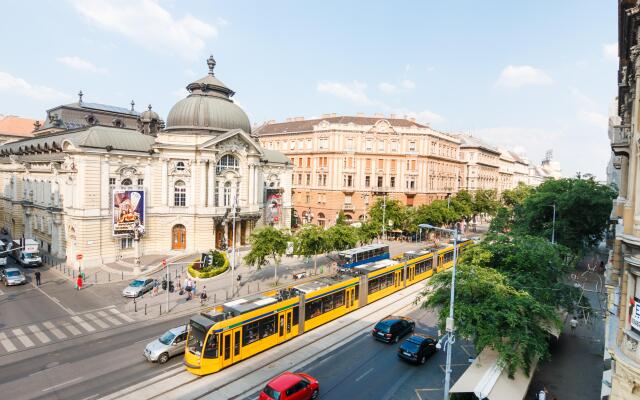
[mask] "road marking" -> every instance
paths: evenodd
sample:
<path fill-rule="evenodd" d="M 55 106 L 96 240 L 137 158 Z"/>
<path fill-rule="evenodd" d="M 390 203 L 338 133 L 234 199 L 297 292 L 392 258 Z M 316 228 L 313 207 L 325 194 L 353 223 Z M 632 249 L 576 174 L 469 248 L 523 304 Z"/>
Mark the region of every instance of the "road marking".
<path fill-rule="evenodd" d="M 74 335 L 80 335 L 82 332 L 69 322 L 64 323 L 64 327 Z"/>
<path fill-rule="evenodd" d="M 96 325 L 97 325 L 103 329 L 105 329 L 109 327 L 109 325 L 104 322 L 98 317 L 92 314 L 83 314 L 83 316 L 87 317 L 90 321 Z"/>
<path fill-rule="evenodd" d="M 12 352 L 16 350 L 18 350 L 17 349 L 10 340 L 9 340 L 4 332 L 0 332 L 0 342 L 7 352 Z"/>
<path fill-rule="evenodd" d="M 29 325 L 28 327 L 34 334 L 38 339 L 38 340 L 44 344 L 50 342 L 51 340 L 45 333 L 41 331 L 39 327 L 35 325 Z"/>
<path fill-rule="evenodd" d="M 374 370 L 374 368 L 371 368 L 368 370 L 356 379 L 355 382 L 358 382 L 368 374 Z"/>
<path fill-rule="evenodd" d="M 65 339 L 68 337 L 61 331 L 55 327 L 52 323 L 47 321 L 48 322 L 43 322 L 43 325 L 60 340 Z"/>
<path fill-rule="evenodd" d="M 60 307 L 66 312 L 70 315 L 75 315 L 74 311 L 62 305 L 60 301 L 54 297 L 51 296 L 44 291 L 38 286 L 36 286 L 33 282 L 29 282 L 34 288 L 35 289 L 39 291 Z"/>
<path fill-rule="evenodd" d="M 117 310 L 118 309 L 113 308 L 109 310 L 109 311 L 115 315 L 128 322 L 135 322 L 135 320 L 125 314 L 122 313 Z"/>
<path fill-rule="evenodd" d="M 78 377 L 71 380 L 55 385 L 42 390 L 42 392 L 46 392 L 57 388 L 83 379 L 83 377 Z"/>
<path fill-rule="evenodd" d="M 97 314 L 108 321 L 114 325 L 121 325 L 122 323 L 122 322 L 113 317 L 109 316 L 106 312 L 102 311 L 98 311 Z"/>
<path fill-rule="evenodd" d="M 17 339 L 26 347 L 32 347 L 36 345 L 25 335 L 25 333 L 19 328 L 15 329 L 12 330 L 12 331 Z"/>
<path fill-rule="evenodd" d="M 101 395 L 99 394 L 96 394 L 92 395 L 81 400 L 89 400 L 97 397 Z"/>
<path fill-rule="evenodd" d="M 78 316 L 74 316 L 70 318 L 77 323 L 84 329 L 89 332 L 94 332 L 96 329 L 88 323 Z"/>

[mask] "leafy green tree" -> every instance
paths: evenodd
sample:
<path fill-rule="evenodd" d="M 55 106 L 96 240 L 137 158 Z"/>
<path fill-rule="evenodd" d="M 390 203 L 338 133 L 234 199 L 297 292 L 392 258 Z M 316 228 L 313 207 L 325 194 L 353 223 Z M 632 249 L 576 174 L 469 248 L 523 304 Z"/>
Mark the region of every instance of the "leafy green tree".
<path fill-rule="evenodd" d="M 512 209 L 502 206 L 499 207 L 495 216 L 491 221 L 489 229 L 489 232 L 496 233 L 506 233 L 510 231 L 513 220 L 513 211 Z"/>
<path fill-rule="evenodd" d="M 291 238 L 287 233 L 270 226 L 262 228 L 258 229 L 252 232 L 249 239 L 251 245 L 251 249 L 247 255 L 245 255 L 244 260 L 247 265 L 254 266 L 259 270 L 268 263 L 270 257 L 274 263 L 274 286 L 278 282 L 277 271 L 282 255 L 286 252 L 288 243 Z"/>
<path fill-rule="evenodd" d="M 394 225 L 399 223 L 403 218 L 406 206 L 398 200 L 390 198 L 386 198 L 386 212 L 383 213 L 384 204 L 385 203 L 383 197 L 378 197 L 369 211 L 370 220 L 382 226 L 384 213 L 384 217 L 385 229 L 389 230 L 389 221 L 391 221 Z"/>
<path fill-rule="evenodd" d="M 325 231 L 324 235 L 326 243 L 325 251 L 329 252 L 334 251 L 340 251 L 355 247 L 359 239 L 358 233 L 354 227 L 346 225 L 334 225 Z"/>
<path fill-rule="evenodd" d="M 344 211 L 340 210 L 342 211 L 339 211 L 336 222 L 337 225 L 348 225 L 348 223 L 346 219 Z"/>
<path fill-rule="evenodd" d="M 314 275 L 317 271 L 317 256 L 325 252 L 326 248 L 326 238 L 325 231 L 317 225 L 310 224 L 306 224 L 294 235 L 294 254 L 306 257 L 313 257 L 314 267 Z"/>
<path fill-rule="evenodd" d="M 381 234 L 381 226 L 373 221 L 368 221 L 362 223 L 361 227 L 357 229 L 359 241 L 363 244 L 368 244 L 370 243 Z"/>
<path fill-rule="evenodd" d="M 494 269 L 463 263 L 457 267 L 454 316 L 457 334 L 466 339 L 472 340 L 478 353 L 487 346 L 496 350 L 499 354 L 499 360 L 506 368 L 510 377 L 513 377 L 518 369 L 522 369 L 528 375 L 534 359 L 545 357 L 548 353 L 547 332 L 545 328 L 549 322 L 558 325 L 560 323 L 553 307 L 542 304 L 526 291 L 518 290 L 509 284 L 508 278 Z M 451 270 L 433 276 L 429 283 L 430 287 L 421 294 L 427 299 L 422 303 L 422 307 L 439 309 L 439 325 L 442 330 L 449 313 Z"/>
<path fill-rule="evenodd" d="M 512 189 L 508 189 L 503 192 L 501 196 L 501 200 L 504 205 L 505 206 L 513 209 L 518 206 L 521 206 L 528 197 L 534 193 L 535 189 L 534 187 L 527 185 L 520 181 L 517 186 Z"/>
<path fill-rule="evenodd" d="M 555 237 L 557 242 L 565 245 L 577 253 L 581 252 L 584 248 L 596 245 L 602 238 L 607 225 L 611 210 L 611 202 L 617 195 L 616 191 L 610 186 L 599 183 L 592 179 L 582 179 L 573 178 L 569 179 L 549 180 L 543 183 L 529 196 L 525 199 L 521 207 L 517 208 L 514 224 L 514 230 L 521 233 L 528 234 L 550 238 L 553 227 L 553 204 L 556 208 Z"/>
<path fill-rule="evenodd" d="M 437 200 L 429 204 L 420 206 L 417 210 L 415 219 L 418 224 L 428 224 L 436 226 L 440 226 L 453 223 L 460 219 L 460 215 L 451 207 L 448 207 L 447 200 Z"/>
<path fill-rule="evenodd" d="M 473 214 L 474 219 L 478 214 L 482 214 L 495 215 L 499 206 L 496 191 L 492 189 L 482 189 L 476 191 L 474 195 L 473 209 L 474 215 Z"/>

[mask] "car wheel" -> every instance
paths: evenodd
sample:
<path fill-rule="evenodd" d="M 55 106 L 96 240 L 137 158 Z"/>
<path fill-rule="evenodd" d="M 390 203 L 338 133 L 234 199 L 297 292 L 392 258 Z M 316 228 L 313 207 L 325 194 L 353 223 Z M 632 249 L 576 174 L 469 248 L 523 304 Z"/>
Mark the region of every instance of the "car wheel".
<path fill-rule="evenodd" d="M 398 335 L 393 339 L 394 341 L 394 343 L 398 343 L 399 341 L 399 335 Z"/>
<path fill-rule="evenodd" d="M 158 362 L 159 364 L 163 364 L 167 362 L 169 358 L 169 357 L 168 353 L 162 353 L 158 358 Z"/>
<path fill-rule="evenodd" d="M 420 360 L 420 364 L 425 364 L 426 360 L 426 356 L 424 355 L 423 355 Z"/>
<path fill-rule="evenodd" d="M 318 399 L 319 395 L 319 392 L 316 388 L 316 390 L 314 390 L 312 394 L 311 399 L 316 400 L 314 399 Z"/>

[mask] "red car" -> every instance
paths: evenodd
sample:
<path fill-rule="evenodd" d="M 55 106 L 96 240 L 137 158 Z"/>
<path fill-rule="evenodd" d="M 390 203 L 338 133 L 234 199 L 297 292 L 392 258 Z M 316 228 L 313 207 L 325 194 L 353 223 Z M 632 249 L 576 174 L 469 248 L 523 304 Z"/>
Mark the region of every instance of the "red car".
<path fill-rule="evenodd" d="M 285 372 L 280 375 L 269 382 L 260 394 L 259 400 L 302 400 L 317 399 L 319 396 L 319 383 L 315 378 L 303 373 L 297 373 Z"/>

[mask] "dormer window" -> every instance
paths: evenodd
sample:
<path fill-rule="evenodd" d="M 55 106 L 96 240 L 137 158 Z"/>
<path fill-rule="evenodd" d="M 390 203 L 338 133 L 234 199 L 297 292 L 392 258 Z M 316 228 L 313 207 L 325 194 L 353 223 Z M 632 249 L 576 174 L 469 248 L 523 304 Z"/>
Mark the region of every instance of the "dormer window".
<path fill-rule="evenodd" d="M 182 161 L 178 161 L 176 164 L 176 171 L 185 171 L 185 163 Z"/>
<path fill-rule="evenodd" d="M 239 170 L 239 166 L 238 159 L 232 155 L 226 153 L 218 162 L 216 168 L 216 173 L 219 174 L 223 171 L 228 169 L 236 171 Z"/>

